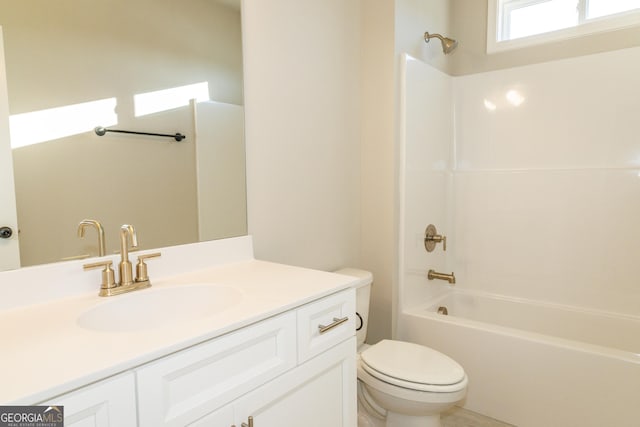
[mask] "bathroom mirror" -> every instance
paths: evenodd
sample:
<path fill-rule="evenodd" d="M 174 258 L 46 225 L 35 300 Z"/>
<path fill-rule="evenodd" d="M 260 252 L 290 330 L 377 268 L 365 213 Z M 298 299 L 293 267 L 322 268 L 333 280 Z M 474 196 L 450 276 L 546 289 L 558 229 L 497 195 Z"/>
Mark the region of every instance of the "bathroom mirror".
<path fill-rule="evenodd" d="M 77 236 L 78 223 L 87 217 L 101 222 L 105 231 L 107 255 L 119 249 L 118 232 L 122 223 L 136 226 L 140 250 L 247 234 L 244 161 L 242 48 L 240 0 L 59 0 L 55 2 L 0 0 L 0 25 L 3 30 L 18 222 L 21 266 L 27 266 L 98 254 L 97 231 L 88 228 L 83 238 Z M 110 133 L 100 137 L 92 130 L 97 126 L 135 131 L 186 135 L 186 139 L 179 142 L 172 138 Z"/>

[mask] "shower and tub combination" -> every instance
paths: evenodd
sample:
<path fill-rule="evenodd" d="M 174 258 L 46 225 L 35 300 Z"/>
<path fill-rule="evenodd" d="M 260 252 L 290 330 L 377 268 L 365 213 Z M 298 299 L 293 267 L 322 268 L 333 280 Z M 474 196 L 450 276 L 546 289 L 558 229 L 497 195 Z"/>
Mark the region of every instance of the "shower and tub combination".
<path fill-rule="evenodd" d="M 452 357 L 463 366 L 469 377 L 469 390 L 466 404 L 468 408 L 522 427 L 566 425 L 595 426 L 637 426 L 637 400 L 640 395 L 640 320 L 632 317 L 617 316 L 607 313 L 501 296 L 465 291 L 451 291 L 420 306 L 409 308 L 402 313 L 399 338 L 429 346 Z M 439 314 L 438 310 L 445 311 L 449 314 Z"/>
<path fill-rule="evenodd" d="M 640 163 L 635 112 L 640 111 L 640 101 L 632 95 L 640 90 L 640 48 L 633 48 L 454 78 L 406 54 L 402 60 L 400 200 L 399 280 L 394 338 L 429 346 L 458 361 L 470 378 L 464 407 L 521 427 L 578 425 L 582 427 L 637 426 L 640 415 L 640 281 L 637 219 L 640 215 Z M 435 224 L 440 235 L 447 235 L 447 251 L 440 244 L 431 252 L 425 251 L 425 226 Z M 455 272 L 455 282 L 428 280 L 429 270 Z M 625 91 L 613 91 L 613 83 Z"/>

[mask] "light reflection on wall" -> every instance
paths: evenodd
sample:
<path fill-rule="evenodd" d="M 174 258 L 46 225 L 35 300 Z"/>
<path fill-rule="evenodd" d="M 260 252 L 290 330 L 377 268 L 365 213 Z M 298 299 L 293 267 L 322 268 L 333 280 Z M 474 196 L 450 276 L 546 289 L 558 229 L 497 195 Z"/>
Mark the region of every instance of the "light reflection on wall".
<path fill-rule="evenodd" d="M 162 90 L 134 95 L 134 102 L 135 116 L 137 117 L 177 108 L 188 105 L 190 100 L 194 99 L 198 102 L 210 101 L 208 82 L 202 82 L 194 84 Z"/>
<path fill-rule="evenodd" d="M 525 98 L 521 93 L 515 90 L 509 90 L 505 95 L 505 97 L 510 104 L 516 107 L 520 105 L 524 102 Z"/>
<path fill-rule="evenodd" d="M 117 116 L 115 110 L 117 102 L 115 97 L 99 100 L 14 115 L 9 116 L 11 145 L 13 149 L 70 136 L 93 130 L 97 124 L 104 126 L 109 126 L 117 123 Z"/>
<path fill-rule="evenodd" d="M 14 149 L 92 131 L 96 126 L 112 126 L 118 123 L 116 109 L 117 101 L 115 97 L 99 100 L 14 115 L 10 116 L 11 147 Z M 195 99 L 199 102 L 210 100 L 208 82 L 202 82 L 194 84 L 135 95 L 134 96 L 136 117 L 170 110 L 188 105 L 191 99 Z"/>
<path fill-rule="evenodd" d="M 518 107 L 525 102 L 526 98 L 520 91 L 513 89 L 507 91 L 504 95 L 504 99 L 506 103 L 504 101 L 500 102 L 500 97 L 488 97 L 483 99 L 483 104 L 486 110 L 493 112 L 500 108 L 507 107 Z"/>
<path fill-rule="evenodd" d="M 484 104 L 485 108 L 489 111 L 495 111 L 497 108 L 496 104 L 486 99 L 484 99 Z"/>

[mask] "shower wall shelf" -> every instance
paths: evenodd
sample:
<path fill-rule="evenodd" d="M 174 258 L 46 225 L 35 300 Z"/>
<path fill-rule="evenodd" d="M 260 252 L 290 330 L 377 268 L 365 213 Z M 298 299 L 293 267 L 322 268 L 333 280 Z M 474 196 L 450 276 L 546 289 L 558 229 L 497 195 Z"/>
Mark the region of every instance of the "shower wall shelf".
<path fill-rule="evenodd" d="M 108 132 L 120 133 L 129 134 L 142 135 L 162 137 L 169 137 L 174 139 L 179 142 L 186 138 L 186 136 L 180 133 L 172 134 L 166 134 L 143 132 L 133 131 L 113 129 L 109 129 L 99 126 L 94 129 L 95 133 L 99 136 L 104 136 Z"/>

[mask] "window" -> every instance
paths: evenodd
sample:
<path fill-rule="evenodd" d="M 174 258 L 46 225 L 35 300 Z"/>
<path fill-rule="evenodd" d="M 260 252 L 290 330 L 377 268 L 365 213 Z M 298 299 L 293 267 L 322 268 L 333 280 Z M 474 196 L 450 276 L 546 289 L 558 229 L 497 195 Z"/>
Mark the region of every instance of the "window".
<path fill-rule="evenodd" d="M 489 0 L 487 49 L 488 53 L 568 38 L 603 31 L 617 29 L 640 24 L 640 0 Z"/>

